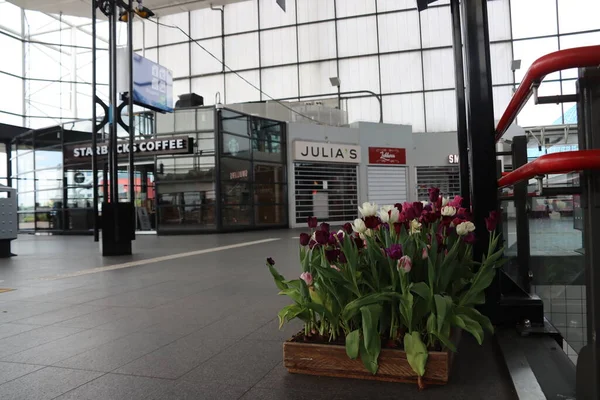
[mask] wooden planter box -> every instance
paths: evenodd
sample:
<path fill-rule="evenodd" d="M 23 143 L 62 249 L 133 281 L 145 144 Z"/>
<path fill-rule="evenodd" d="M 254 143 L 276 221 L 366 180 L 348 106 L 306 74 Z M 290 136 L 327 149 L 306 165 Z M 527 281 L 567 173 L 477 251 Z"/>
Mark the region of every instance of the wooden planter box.
<path fill-rule="evenodd" d="M 382 349 L 379 359 L 379 368 L 377 374 L 373 375 L 367 371 L 360 359 L 353 360 L 348 357 L 344 346 L 331 344 L 316 344 L 297 341 L 291 339 L 283 344 L 284 365 L 290 373 L 383 381 L 392 382 L 417 383 L 418 378 L 407 361 L 406 354 L 403 350 L 389 349 Z M 454 353 L 449 350 L 438 352 L 429 352 L 425 375 L 421 381 L 426 385 L 445 385 L 449 380 Z M 457 344 L 460 338 L 460 330 L 453 335 L 453 343 Z"/>

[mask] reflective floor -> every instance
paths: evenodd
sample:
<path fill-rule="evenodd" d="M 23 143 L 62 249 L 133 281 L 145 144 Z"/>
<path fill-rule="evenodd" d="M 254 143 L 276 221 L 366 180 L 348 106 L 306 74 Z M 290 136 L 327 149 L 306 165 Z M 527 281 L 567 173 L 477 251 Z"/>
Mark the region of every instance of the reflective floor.
<path fill-rule="evenodd" d="M 276 312 L 288 301 L 279 295 L 263 262 L 267 256 L 274 257 L 283 275 L 297 276 L 297 231 L 285 230 L 234 234 L 176 237 L 139 236 L 135 244 L 135 256 L 104 259 L 99 255 L 98 245 L 89 237 L 23 236 L 13 245 L 17 257 L 0 260 L 0 288 L 17 289 L 0 294 L 0 400 L 73 399 L 81 400 L 194 399 L 394 399 L 401 398 L 438 399 L 513 399 L 514 392 L 503 364 L 489 339 L 481 347 L 464 334 L 449 385 L 419 393 L 413 385 L 382 383 L 289 375 L 282 365 L 282 342 L 298 330 L 298 324 L 277 331 Z"/>

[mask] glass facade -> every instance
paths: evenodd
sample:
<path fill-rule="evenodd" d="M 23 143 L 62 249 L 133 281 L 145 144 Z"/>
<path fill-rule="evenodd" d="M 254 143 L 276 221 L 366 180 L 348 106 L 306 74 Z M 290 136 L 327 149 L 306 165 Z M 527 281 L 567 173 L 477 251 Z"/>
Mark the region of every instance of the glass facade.
<path fill-rule="evenodd" d="M 287 188 L 285 124 L 226 110 L 217 110 L 213 107 L 176 110 L 173 114 L 159 114 L 156 118 L 156 133 L 139 134 L 136 140 L 152 138 L 166 139 L 190 137 L 194 147 L 186 154 L 146 155 L 136 153 L 134 171 L 134 191 L 138 231 L 156 231 L 160 234 L 247 229 L 258 227 L 287 227 Z M 22 232 L 89 233 L 93 228 L 93 198 L 91 157 L 74 157 L 74 149 L 91 146 L 91 133 L 68 130 L 66 125 L 30 131 L 16 138 L 12 143 L 11 180 L 18 193 L 19 228 Z M 119 201 L 129 201 L 129 188 L 128 157 L 124 154 L 119 160 L 118 187 Z M 104 199 L 104 192 L 111 186 L 105 171 L 106 158 L 98 156 L 99 210 Z M 149 125 L 140 118 L 136 125 Z M 102 144 L 102 134 L 98 134 L 98 142 Z"/>

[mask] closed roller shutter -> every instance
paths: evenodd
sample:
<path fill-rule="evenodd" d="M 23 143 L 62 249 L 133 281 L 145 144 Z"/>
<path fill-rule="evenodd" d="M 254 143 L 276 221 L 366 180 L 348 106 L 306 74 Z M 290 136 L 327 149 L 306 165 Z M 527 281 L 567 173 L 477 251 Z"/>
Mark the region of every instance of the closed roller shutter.
<path fill-rule="evenodd" d="M 296 223 L 305 223 L 308 217 L 315 216 L 321 221 L 336 222 L 348 222 L 354 220 L 358 213 L 358 186 L 357 165 L 309 163 L 295 163 L 295 189 Z"/>
<path fill-rule="evenodd" d="M 428 200 L 428 189 L 431 187 L 436 187 L 440 189 L 441 194 L 445 197 L 453 197 L 460 194 L 460 187 L 459 166 L 440 166 L 438 167 L 417 167 L 417 192 L 418 200 Z"/>
<path fill-rule="evenodd" d="M 394 166 L 368 166 L 368 200 L 379 205 L 392 205 L 399 202 L 402 203 L 408 200 L 407 185 L 407 168 Z"/>

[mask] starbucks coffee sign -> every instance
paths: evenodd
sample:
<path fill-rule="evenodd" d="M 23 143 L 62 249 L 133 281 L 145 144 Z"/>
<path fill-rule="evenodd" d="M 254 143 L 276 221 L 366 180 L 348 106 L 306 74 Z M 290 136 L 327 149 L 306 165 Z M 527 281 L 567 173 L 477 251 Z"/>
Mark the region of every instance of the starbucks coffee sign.
<path fill-rule="evenodd" d="M 312 161 L 336 163 L 346 163 L 359 164 L 361 161 L 361 150 L 360 146 L 347 144 L 339 144 L 319 142 L 295 141 L 294 144 L 294 159 L 298 161 Z"/>
<path fill-rule="evenodd" d="M 193 143 L 191 138 L 186 136 L 182 137 L 160 138 L 133 142 L 133 154 L 154 155 L 181 154 L 188 154 L 192 153 L 193 147 Z M 74 145 L 65 148 L 65 159 L 80 159 L 91 158 L 94 152 L 93 148 L 89 142 L 84 144 Z M 109 144 L 104 142 L 96 145 L 96 155 L 99 157 L 107 157 L 110 151 Z M 117 154 L 122 155 L 129 154 L 131 150 L 128 140 L 121 142 L 117 142 Z"/>

